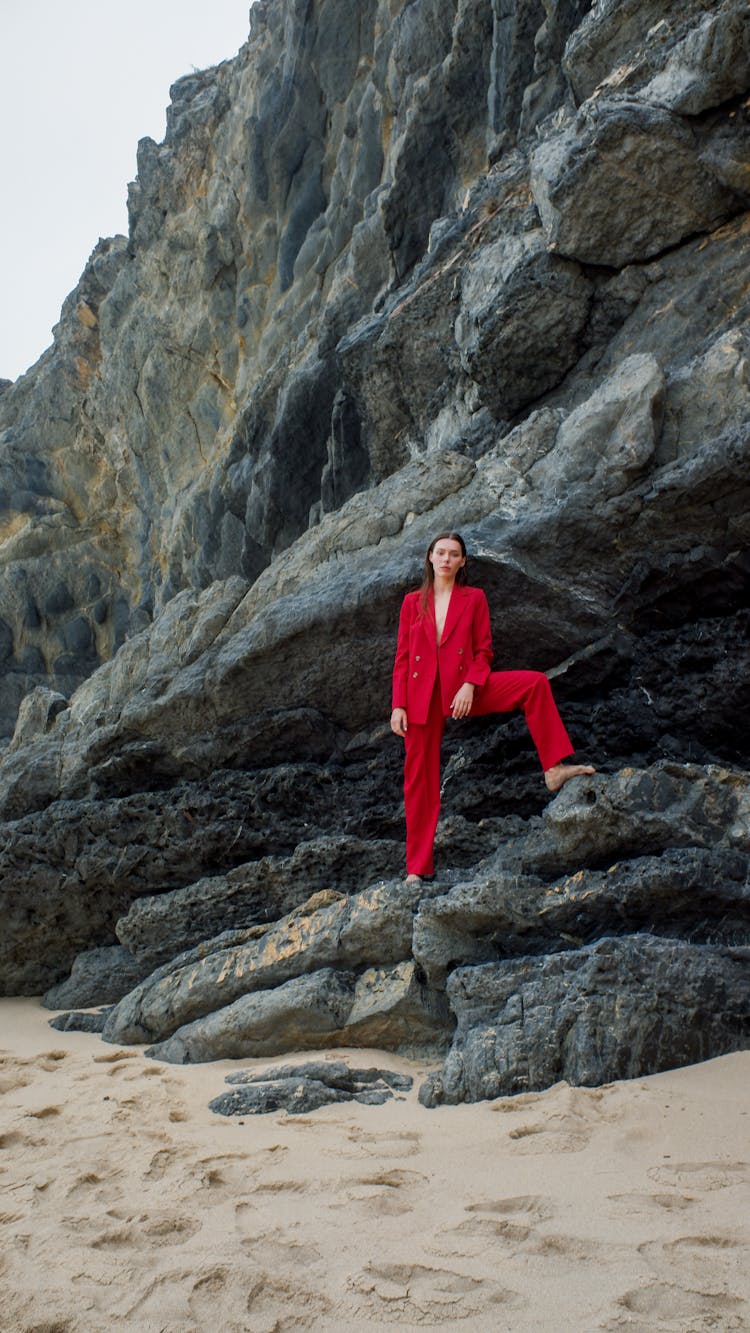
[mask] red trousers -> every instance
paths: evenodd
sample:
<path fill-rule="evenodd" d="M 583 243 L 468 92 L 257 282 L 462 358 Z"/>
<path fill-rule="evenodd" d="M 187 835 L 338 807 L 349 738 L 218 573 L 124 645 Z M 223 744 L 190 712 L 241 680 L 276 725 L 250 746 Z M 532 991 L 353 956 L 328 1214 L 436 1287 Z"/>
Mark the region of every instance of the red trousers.
<path fill-rule="evenodd" d="M 440 809 L 440 748 L 445 725 L 438 674 L 435 682 L 426 723 L 421 725 L 408 722 L 405 743 L 404 793 L 407 835 L 406 842 L 406 865 L 408 874 L 429 875 L 433 873 L 433 845 Z M 490 673 L 485 685 L 476 689 L 470 716 L 523 709 L 528 727 L 545 771 L 573 752 L 573 746 L 558 713 L 548 679 L 542 672 L 520 670 Z"/>

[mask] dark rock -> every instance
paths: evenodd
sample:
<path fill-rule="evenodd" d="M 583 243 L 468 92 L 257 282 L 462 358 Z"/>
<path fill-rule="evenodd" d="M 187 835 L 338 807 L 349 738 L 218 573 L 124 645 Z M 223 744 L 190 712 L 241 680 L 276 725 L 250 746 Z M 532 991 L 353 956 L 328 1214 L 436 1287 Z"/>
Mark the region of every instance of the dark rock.
<path fill-rule="evenodd" d="M 185 888 L 135 901 L 126 916 L 117 921 L 117 937 L 150 970 L 194 945 L 227 930 L 268 923 L 283 916 L 310 894 L 334 885 L 338 893 L 350 893 L 365 880 L 386 878 L 395 873 L 403 861 L 402 849 L 394 842 L 348 838 L 322 838 L 300 843 L 289 857 L 264 857 L 232 869 L 225 875 L 202 880 Z"/>
<path fill-rule="evenodd" d="M 531 132 L 568 100 L 567 80 L 561 61 L 571 32 L 577 31 L 589 8 L 589 0 L 547 0 L 544 21 L 537 30 L 534 39 L 534 58 L 533 77 L 524 90 L 520 129 L 525 136 Z"/>
<path fill-rule="evenodd" d="M 96 1013 L 84 1012 L 70 1012 L 59 1014 L 49 1020 L 49 1026 L 60 1031 L 75 1031 L 95 1033 L 101 1033 L 104 1028 L 109 1009 L 105 1008 Z"/>
<path fill-rule="evenodd" d="M 697 13 L 695 25 L 671 48 L 659 71 L 646 85 L 641 94 L 644 98 L 685 115 L 695 116 L 713 107 L 718 107 L 744 93 L 750 83 L 750 41 L 748 20 L 750 13 L 746 5 L 725 0 L 713 13 Z"/>
<path fill-rule="evenodd" d="M 48 1009 L 62 1009 L 74 1006 L 89 1008 L 102 1005 L 114 1005 L 144 978 L 150 969 L 134 958 L 128 950 L 120 946 L 112 946 L 89 950 L 78 955 L 73 964 L 70 976 L 62 982 L 50 988 L 43 997 L 42 1004 Z"/>
<path fill-rule="evenodd" d="M 720 948 L 637 934 L 625 939 L 601 939 L 590 947 L 541 958 L 522 958 L 454 971 L 448 982 L 448 996 L 459 1021 L 455 1039 L 442 1072 L 429 1076 L 419 1093 L 422 1105 L 431 1106 L 498 1097 L 544 1088 L 559 1080 L 589 1086 L 674 1068 L 747 1047 L 750 1036 L 750 951 L 746 948 Z"/>
<path fill-rule="evenodd" d="M 645 0 L 604 0 L 586 14 L 568 41 L 561 63 L 579 102 L 589 98 L 600 86 L 629 91 L 638 89 L 647 100 L 692 115 L 728 100 L 748 84 L 747 11 L 744 4 L 728 2 L 711 5 L 709 13 L 701 0 Z"/>
<path fill-rule="evenodd" d="M 746 851 L 750 848 L 750 826 L 747 821 L 748 779 L 740 772 L 664 762 L 647 771 L 624 770 L 612 779 L 596 776 L 568 785 L 546 811 L 545 822 L 555 846 L 553 857 L 561 867 L 601 865 L 617 857 L 656 852 L 675 846 L 711 847 L 723 844 Z"/>
<path fill-rule="evenodd" d="M 532 877 L 498 872 L 455 886 L 449 893 L 422 902 L 414 923 L 413 956 L 431 986 L 444 986 L 447 974 L 459 965 L 502 960 L 519 955 L 546 954 L 567 950 L 572 943 L 587 944 L 603 936 L 646 931 L 714 944 L 750 945 L 750 859 L 745 853 L 692 848 L 667 850 L 661 855 L 617 862 L 604 871 L 580 871 L 550 884 Z"/>
<path fill-rule="evenodd" d="M 492 53 L 489 93 L 489 129 L 496 138 L 494 149 L 495 155 L 514 138 L 519 125 L 525 91 L 534 76 L 535 38 L 544 25 L 545 10 L 541 0 L 534 0 L 528 4 L 519 4 L 514 0 L 492 0 L 493 24 Z"/>
<path fill-rule="evenodd" d="M 3 847 L 0 851 L 0 897 L 5 925 L 0 951 L 0 988 L 12 993 L 38 994 L 68 974 L 76 956 L 87 948 L 115 943 L 115 923 L 126 914 L 134 899 L 176 889 L 273 853 L 287 855 L 314 830 L 324 833 L 335 824 L 348 837 L 341 824 L 347 800 L 334 785 L 333 773 L 318 767 L 281 765 L 254 775 L 217 774 L 204 781 L 108 801 L 64 802 L 5 826 Z M 369 832 L 354 790 L 349 831 Z M 36 768 L 59 763 L 56 754 L 46 751 Z M 298 902 L 308 896 L 308 883 L 299 883 Z M 155 952 L 163 947 L 164 932 L 154 941 Z M 275 914 L 271 897 L 262 916 Z M 398 798 L 398 785 L 390 797 L 395 808 Z M 345 871 L 345 883 L 351 883 L 351 871 Z M 176 923 L 177 942 L 183 928 Z M 274 862 L 266 870 L 274 876 Z"/>
<path fill-rule="evenodd" d="M 227 1076 L 225 1082 L 234 1085 L 233 1090 L 216 1098 L 209 1104 L 211 1109 L 222 1115 L 261 1114 L 284 1110 L 291 1114 L 303 1114 L 330 1103 L 354 1100 L 365 1104 L 380 1105 L 393 1096 L 393 1090 L 405 1091 L 413 1087 L 411 1077 L 376 1068 L 352 1069 L 342 1062 L 317 1061 L 295 1066 L 282 1066 L 262 1072 L 243 1072 Z"/>
<path fill-rule="evenodd" d="M 286 1078 L 263 1084 L 247 1086 L 226 1092 L 215 1098 L 209 1104 L 209 1109 L 224 1116 L 273 1113 L 283 1111 L 293 1115 L 308 1113 L 322 1106 L 342 1102 L 377 1099 L 375 1104 L 381 1104 L 393 1094 L 385 1090 L 381 1092 L 373 1091 L 358 1096 L 326 1085 L 313 1078 Z"/>

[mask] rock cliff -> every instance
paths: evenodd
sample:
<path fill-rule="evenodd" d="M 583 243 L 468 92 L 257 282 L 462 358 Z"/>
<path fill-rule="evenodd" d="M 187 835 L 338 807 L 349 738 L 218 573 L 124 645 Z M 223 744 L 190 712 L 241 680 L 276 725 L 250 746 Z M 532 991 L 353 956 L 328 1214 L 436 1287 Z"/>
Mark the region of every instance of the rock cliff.
<path fill-rule="evenodd" d="M 6 992 L 49 992 L 52 1006 L 116 1004 L 106 1023 L 113 1040 L 148 1040 L 170 1060 L 360 1042 L 449 1054 L 422 1094 L 427 1103 L 645 1071 L 748 1044 L 748 540 L 750 487 L 748 337 L 750 6 L 740 0 L 596 0 L 260 0 L 238 57 L 175 84 L 164 143 L 141 142 L 128 236 L 99 242 L 40 362 L 0 394 L 0 722 L 7 738 L 0 768 L 4 934 L 0 980 Z M 494 618 L 496 665 L 547 669 L 577 745 L 601 770 L 548 805 L 523 725 L 515 718 L 456 726 L 446 744 L 439 882 L 415 897 L 398 884 L 402 839 L 399 746 L 385 726 L 396 613 L 432 534 L 446 526 L 462 530 Z"/>

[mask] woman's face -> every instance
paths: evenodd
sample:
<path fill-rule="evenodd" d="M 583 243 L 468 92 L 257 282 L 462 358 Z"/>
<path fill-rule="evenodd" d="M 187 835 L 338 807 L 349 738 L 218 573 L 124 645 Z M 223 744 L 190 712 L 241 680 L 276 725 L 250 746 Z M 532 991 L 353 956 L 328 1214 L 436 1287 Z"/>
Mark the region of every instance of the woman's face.
<path fill-rule="evenodd" d="M 466 558 L 462 552 L 460 543 L 453 539 L 440 539 L 435 544 L 429 558 L 435 576 L 442 578 L 455 578 L 457 573 L 466 563 Z"/>

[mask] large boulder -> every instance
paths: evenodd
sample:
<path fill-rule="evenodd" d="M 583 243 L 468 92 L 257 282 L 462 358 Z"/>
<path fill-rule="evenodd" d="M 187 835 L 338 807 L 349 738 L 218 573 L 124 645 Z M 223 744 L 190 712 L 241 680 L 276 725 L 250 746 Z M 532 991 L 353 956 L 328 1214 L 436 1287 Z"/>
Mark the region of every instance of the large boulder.
<path fill-rule="evenodd" d="M 432 1055 L 446 1046 L 454 1025 L 444 996 L 428 990 L 419 980 L 413 962 L 405 962 L 393 968 L 368 969 L 357 979 L 350 973 L 326 969 L 288 981 L 277 988 L 246 995 L 214 1013 L 178 1029 L 169 1039 L 150 1048 L 147 1055 L 173 1063 L 197 1063 L 217 1059 L 272 1055 L 287 1051 L 343 1046 L 382 1047 L 413 1058 Z"/>
<path fill-rule="evenodd" d="M 620 268 L 629 263 L 646 260 L 698 232 L 708 232 L 743 207 L 740 201 L 704 160 L 693 129 L 666 110 L 640 102 L 599 98 L 586 103 L 564 131 L 543 141 L 532 156 L 531 185 L 550 249 L 558 254 L 580 262 Z"/>
<path fill-rule="evenodd" d="M 162 966 L 116 1006 L 109 1017 L 104 1038 L 115 1043 L 152 1041 L 169 1035 L 178 1028 L 253 991 L 269 989 L 299 975 L 334 966 L 350 971 L 372 963 L 392 964 L 406 958 L 410 952 L 413 913 L 419 894 L 417 887 L 381 885 L 348 897 L 325 889 L 278 922 L 220 936 Z"/>
<path fill-rule="evenodd" d="M 459 1027 L 442 1071 L 428 1077 L 419 1092 L 422 1104 L 429 1107 L 538 1090 L 564 1079 L 575 1085 L 591 1086 L 677 1067 L 747 1047 L 750 1036 L 750 953 L 747 947 L 718 947 L 636 934 L 624 939 L 602 938 L 589 947 L 540 958 L 521 958 L 455 970 L 446 988 Z"/>

